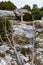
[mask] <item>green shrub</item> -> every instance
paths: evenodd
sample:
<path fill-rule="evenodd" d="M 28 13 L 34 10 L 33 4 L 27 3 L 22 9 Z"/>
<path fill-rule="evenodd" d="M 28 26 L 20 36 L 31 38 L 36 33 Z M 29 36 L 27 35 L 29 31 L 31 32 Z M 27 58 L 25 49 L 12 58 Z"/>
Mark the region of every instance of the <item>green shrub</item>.
<path fill-rule="evenodd" d="M 24 21 L 31 21 L 32 20 L 32 16 L 28 13 L 25 13 L 24 18 L 23 16 Z"/>
<path fill-rule="evenodd" d="M 33 20 L 41 20 L 42 14 L 40 10 L 36 8 L 37 9 L 32 9 L 32 10 L 31 13 L 32 11 Z"/>
<path fill-rule="evenodd" d="M 13 10 L 17 8 L 13 3 L 9 1 L 7 2 L 5 1 L 6 2 L 1 1 L 3 2 L 0 2 L 0 10 Z"/>
<path fill-rule="evenodd" d="M 5 22 L 6 24 L 6 28 L 8 32 L 9 36 L 11 34 L 9 34 L 11 31 L 10 23 L 8 19 L 5 20 L 4 18 L 0 18 L 0 34 L 3 40 L 5 40 L 4 37 L 6 37 L 5 28 Z"/>

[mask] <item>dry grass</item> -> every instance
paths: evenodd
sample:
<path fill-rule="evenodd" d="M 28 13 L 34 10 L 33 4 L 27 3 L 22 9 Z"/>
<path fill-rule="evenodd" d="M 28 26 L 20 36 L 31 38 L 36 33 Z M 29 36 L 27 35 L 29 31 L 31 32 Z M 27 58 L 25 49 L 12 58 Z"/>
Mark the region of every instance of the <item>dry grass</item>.
<path fill-rule="evenodd" d="M 21 44 L 22 43 L 23 44 L 27 42 L 29 40 L 27 38 L 23 37 L 15 37 L 14 39 L 16 43 Z"/>
<path fill-rule="evenodd" d="M 42 26 L 43 28 L 43 24 L 37 21 L 23 21 L 22 23 L 24 23 L 28 25 L 38 24 Z M 12 23 L 10 24 L 16 25 L 21 23 L 21 22 L 20 20 L 8 20 Z"/>
<path fill-rule="evenodd" d="M 4 53 L 0 53 L 0 57 L 3 57 L 1 58 L 5 57 L 5 54 Z"/>

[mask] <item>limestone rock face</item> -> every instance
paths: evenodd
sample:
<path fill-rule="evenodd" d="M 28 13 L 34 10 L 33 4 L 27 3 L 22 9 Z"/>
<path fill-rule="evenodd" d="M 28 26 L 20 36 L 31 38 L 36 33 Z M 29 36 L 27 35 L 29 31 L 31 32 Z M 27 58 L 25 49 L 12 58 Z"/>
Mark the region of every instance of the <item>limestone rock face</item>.
<path fill-rule="evenodd" d="M 7 60 L 0 58 L 0 65 L 10 65 L 9 61 L 8 63 Z"/>

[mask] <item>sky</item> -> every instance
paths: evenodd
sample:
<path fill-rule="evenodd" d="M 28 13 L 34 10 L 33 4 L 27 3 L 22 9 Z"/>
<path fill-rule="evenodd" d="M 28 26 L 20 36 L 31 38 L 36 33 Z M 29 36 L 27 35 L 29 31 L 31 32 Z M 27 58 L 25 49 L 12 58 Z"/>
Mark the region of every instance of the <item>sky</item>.
<path fill-rule="evenodd" d="M 10 1 L 16 5 L 18 9 L 19 8 L 23 7 L 23 6 L 28 4 L 32 9 L 33 4 L 37 4 L 39 8 L 40 7 L 43 7 L 43 0 L 0 0 L 1 1 Z"/>

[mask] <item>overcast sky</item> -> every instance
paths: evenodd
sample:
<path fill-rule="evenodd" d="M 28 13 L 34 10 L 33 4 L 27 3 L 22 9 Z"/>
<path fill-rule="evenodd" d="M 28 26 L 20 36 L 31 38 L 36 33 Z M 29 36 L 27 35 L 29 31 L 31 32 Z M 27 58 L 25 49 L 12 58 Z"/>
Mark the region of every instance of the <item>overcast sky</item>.
<path fill-rule="evenodd" d="M 1 1 L 10 1 L 14 3 L 18 8 L 22 7 L 26 4 L 27 6 L 27 4 L 31 6 L 31 8 L 33 4 L 37 4 L 39 8 L 40 7 L 43 7 L 43 0 L 0 0 Z"/>

